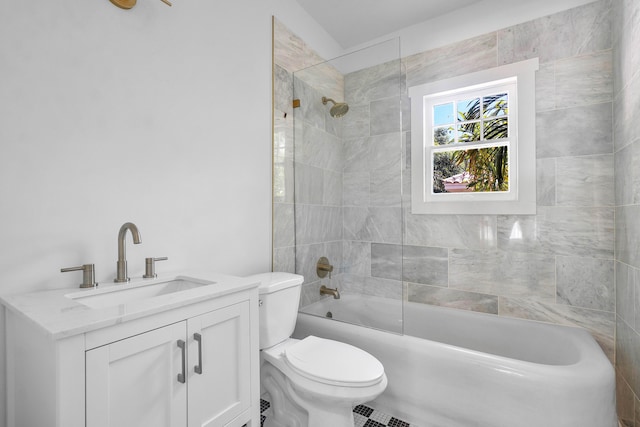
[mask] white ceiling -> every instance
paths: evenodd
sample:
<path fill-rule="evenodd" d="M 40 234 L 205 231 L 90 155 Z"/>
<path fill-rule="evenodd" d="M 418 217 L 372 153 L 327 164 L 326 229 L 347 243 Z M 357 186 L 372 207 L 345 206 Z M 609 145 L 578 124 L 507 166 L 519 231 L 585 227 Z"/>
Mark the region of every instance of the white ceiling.
<path fill-rule="evenodd" d="M 345 50 L 349 48 L 408 27 L 466 7 L 483 0 L 296 0 Z"/>

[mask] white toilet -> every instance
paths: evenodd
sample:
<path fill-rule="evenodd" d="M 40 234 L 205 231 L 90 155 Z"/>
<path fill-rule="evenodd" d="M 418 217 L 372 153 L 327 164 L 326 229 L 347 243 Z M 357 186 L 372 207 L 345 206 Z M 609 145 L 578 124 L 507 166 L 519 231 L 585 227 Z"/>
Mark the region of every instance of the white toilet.
<path fill-rule="evenodd" d="M 303 276 L 289 273 L 266 273 L 251 277 L 263 282 L 259 289 L 261 306 L 260 313 L 261 384 L 271 397 L 273 416 L 269 417 L 265 426 L 286 427 L 353 427 L 354 421 L 352 410 L 354 406 L 374 399 L 384 391 L 387 385 L 387 379 L 382 365 L 375 357 L 360 349 L 344 343 L 311 336 L 301 340 L 290 338 L 295 326 Z"/>

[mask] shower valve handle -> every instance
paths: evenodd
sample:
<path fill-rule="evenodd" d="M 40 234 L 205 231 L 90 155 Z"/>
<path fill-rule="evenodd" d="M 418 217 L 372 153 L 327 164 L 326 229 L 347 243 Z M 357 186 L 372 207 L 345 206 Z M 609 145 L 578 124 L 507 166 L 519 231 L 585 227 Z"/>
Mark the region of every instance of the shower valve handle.
<path fill-rule="evenodd" d="M 321 257 L 317 263 L 317 273 L 318 277 L 323 278 L 327 276 L 328 273 L 329 277 L 330 278 L 331 278 L 331 274 L 334 268 L 326 257 Z"/>

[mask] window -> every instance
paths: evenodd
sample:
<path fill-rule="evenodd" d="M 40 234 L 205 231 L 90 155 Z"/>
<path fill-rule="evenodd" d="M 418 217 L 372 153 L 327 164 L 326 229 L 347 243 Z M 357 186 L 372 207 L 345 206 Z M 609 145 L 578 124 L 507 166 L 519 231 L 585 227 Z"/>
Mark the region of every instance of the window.
<path fill-rule="evenodd" d="M 412 213 L 469 214 L 535 214 L 535 71 L 538 67 L 537 58 L 488 70 L 409 88 L 412 116 Z"/>

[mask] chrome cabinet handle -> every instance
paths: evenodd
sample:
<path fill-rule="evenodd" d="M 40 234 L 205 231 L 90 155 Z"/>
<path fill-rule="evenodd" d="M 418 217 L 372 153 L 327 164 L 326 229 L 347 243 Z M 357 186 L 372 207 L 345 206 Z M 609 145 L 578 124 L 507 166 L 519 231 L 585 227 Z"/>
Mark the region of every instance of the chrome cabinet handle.
<path fill-rule="evenodd" d="M 200 333 L 194 333 L 194 338 L 198 343 L 198 363 L 199 364 L 194 367 L 194 371 L 198 374 L 202 374 L 202 337 Z"/>
<path fill-rule="evenodd" d="M 186 354 L 186 348 L 185 341 L 181 340 L 177 340 L 177 345 L 181 350 L 181 359 L 182 357 L 181 366 L 182 372 L 177 375 L 177 381 L 184 384 L 186 380 L 185 376 L 186 364 L 186 358 L 185 360 Z"/>

